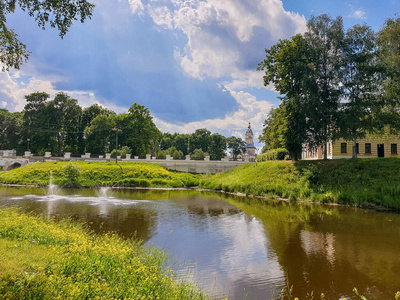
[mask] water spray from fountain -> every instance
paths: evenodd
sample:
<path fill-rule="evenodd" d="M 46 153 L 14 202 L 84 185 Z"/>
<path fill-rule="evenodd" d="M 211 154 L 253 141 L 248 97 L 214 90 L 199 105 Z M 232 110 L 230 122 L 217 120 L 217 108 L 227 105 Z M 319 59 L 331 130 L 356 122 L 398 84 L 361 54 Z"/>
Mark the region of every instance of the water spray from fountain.
<path fill-rule="evenodd" d="M 50 177 L 49 182 L 48 195 L 57 195 L 59 188 L 57 185 L 53 184 L 53 178 L 52 171 L 50 171 Z"/>

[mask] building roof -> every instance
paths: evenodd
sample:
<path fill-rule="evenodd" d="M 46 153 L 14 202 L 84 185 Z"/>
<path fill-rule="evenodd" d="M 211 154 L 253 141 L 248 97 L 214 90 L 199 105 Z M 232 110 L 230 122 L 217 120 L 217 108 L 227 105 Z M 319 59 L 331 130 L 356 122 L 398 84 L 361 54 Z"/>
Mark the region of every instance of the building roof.
<path fill-rule="evenodd" d="M 246 144 L 245 148 L 248 149 L 249 148 L 256 149 L 256 147 L 252 144 Z"/>
<path fill-rule="evenodd" d="M 246 134 L 249 133 L 251 133 L 253 136 L 253 133 L 251 127 L 250 121 L 249 120 L 248 130 L 247 128 Z"/>

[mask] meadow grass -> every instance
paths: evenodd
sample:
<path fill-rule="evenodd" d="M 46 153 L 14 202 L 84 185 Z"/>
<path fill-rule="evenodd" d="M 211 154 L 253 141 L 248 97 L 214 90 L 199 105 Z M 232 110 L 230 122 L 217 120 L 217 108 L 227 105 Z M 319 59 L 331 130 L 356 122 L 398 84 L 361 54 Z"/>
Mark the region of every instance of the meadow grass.
<path fill-rule="evenodd" d="M 113 162 L 48 162 L 31 164 L 23 167 L 5 172 L 0 172 L 0 183 L 9 184 L 35 185 L 44 186 L 49 184 L 51 173 L 53 177 L 53 183 L 61 186 L 80 187 L 113 186 L 128 187 L 176 187 L 197 186 L 201 177 L 199 174 L 183 173 L 169 170 L 159 164 L 151 163 L 140 163 L 120 162 L 118 165 Z M 66 167 L 72 165 L 80 171 L 80 174 L 72 183 L 66 171 Z"/>
<path fill-rule="evenodd" d="M 125 240 L 110 234 L 97 236 L 89 233 L 82 225 L 75 225 L 68 221 L 62 221 L 58 222 L 20 213 L 14 209 L 1 209 L 0 214 L 0 253 L 2 258 L 0 262 L 0 299 L 209 299 L 209 297 L 190 284 L 177 279 L 171 269 L 167 267 L 168 257 L 161 249 L 153 247 L 144 247 L 139 241 Z"/>
<path fill-rule="evenodd" d="M 236 193 L 244 193 L 248 195 L 281 197 L 293 200 L 299 200 L 346 204 L 359 206 L 384 207 L 400 209 L 400 158 L 380 158 L 378 159 L 350 159 L 289 162 L 283 161 L 269 161 L 243 165 L 229 171 L 204 178 L 200 182 L 200 187 L 204 188 Z"/>

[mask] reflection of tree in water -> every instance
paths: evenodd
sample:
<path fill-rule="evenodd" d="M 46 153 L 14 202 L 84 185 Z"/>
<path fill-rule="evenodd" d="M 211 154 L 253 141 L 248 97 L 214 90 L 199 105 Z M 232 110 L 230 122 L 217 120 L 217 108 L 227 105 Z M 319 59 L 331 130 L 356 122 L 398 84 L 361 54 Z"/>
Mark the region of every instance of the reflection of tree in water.
<path fill-rule="evenodd" d="M 178 202 L 182 205 L 186 206 L 189 213 L 201 216 L 214 216 L 229 215 L 233 215 L 237 214 L 241 212 L 237 207 L 225 201 L 221 197 L 217 197 L 214 193 L 213 195 L 199 194 L 198 193 L 193 195 L 187 195 L 183 197 L 175 198 L 174 201 Z"/>
<path fill-rule="evenodd" d="M 266 202 L 253 199 L 229 200 L 245 212 L 253 215 L 263 223 L 266 234 L 277 257 L 280 264 L 285 271 L 289 286 L 293 285 L 293 294 L 298 297 L 304 297 L 312 291 L 317 295 L 322 292 L 329 297 L 338 298 L 342 296 L 354 296 L 353 290 L 354 286 L 368 298 L 381 299 L 391 299 L 399 288 L 398 281 L 400 270 L 400 259 L 398 255 L 400 231 L 400 216 L 392 214 L 385 214 L 348 208 L 316 205 L 301 205 L 282 202 Z"/>

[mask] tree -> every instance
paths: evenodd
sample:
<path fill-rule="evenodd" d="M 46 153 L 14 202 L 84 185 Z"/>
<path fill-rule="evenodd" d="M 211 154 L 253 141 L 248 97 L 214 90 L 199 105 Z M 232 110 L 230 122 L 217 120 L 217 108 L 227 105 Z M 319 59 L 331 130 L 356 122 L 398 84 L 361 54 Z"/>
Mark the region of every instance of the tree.
<path fill-rule="evenodd" d="M 333 20 L 327 15 L 324 14 L 319 16 L 311 18 L 307 24 L 307 30 L 304 35 L 306 41 L 310 52 L 310 61 L 312 64 L 312 78 L 316 85 L 309 92 L 307 111 L 308 130 L 309 142 L 318 146 L 322 146 L 324 159 L 327 159 L 327 143 L 333 139 L 333 135 L 337 125 L 338 111 L 341 95 L 341 90 L 340 86 L 342 73 L 342 52 L 344 40 L 344 31 L 342 18 L 338 17 Z"/>
<path fill-rule="evenodd" d="M 202 149 L 196 149 L 192 152 L 191 157 L 192 159 L 197 160 L 204 160 L 205 157 L 209 155 L 206 151 L 205 153 Z"/>
<path fill-rule="evenodd" d="M 19 144 L 20 138 L 21 129 L 22 121 L 22 113 L 19 112 L 11 113 L 6 109 L 0 109 L 0 149 L 17 149 Z"/>
<path fill-rule="evenodd" d="M 351 29 L 347 30 L 343 50 L 343 74 L 342 79 L 343 97 L 338 116 L 338 129 L 337 136 L 349 140 L 353 140 L 352 155 L 353 159 L 357 157 L 357 150 L 356 143 L 357 139 L 365 137 L 368 131 L 372 131 L 374 127 L 373 117 L 381 110 L 383 104 L 378 94 L 380 81 L 379 71 L 376 60 L 375 33 L 367 26 L 354 25 Z"/>
<path fill-rule="evenodd" d="M 208 152 L 209 151 L 210 141 L 211 132 L 209 131 L 205 128 L 201 129 L 197 129 L 194 133 L 190 135 L 190 149 L 201 149 L 206 152 Z"/>
<path fill-rule="evenodd" d="M 28 149 L 28 138 L 29 140 L 29 150 L 34 153 L 44 154 L 45 149 L 51 150 L 53 146 L 52 142 L 49 138 L 50 133 L 51 135 L 52 130 L 50 126 L 50 120 L 48 116 L 47 105 L 47 100 L 50 96 L 49 94 L 36 92 L 25 96 L 26 102 L 23 112 L 23 124 L 22 139 L 21 143 L 24 149 Z"/>
<path fill-rule="evenodd" d="M 280 148 L 285 148 L 286 142 L 287 119 L 286 114 L 286 110 L 285 106 L 281 104 L 277 109 L 271 109 L 266 120 L 265 121 L 263 127 L 262 135 L 259 136 L 259 141 L 265 144 L 262 151 L 263 153 L 269 150 Z"/>
<path fill-rule="evenodd" d="M 233 136 L 230 137 L 226 139 L 228 147 L 228 149 L 231 149 L 231 154 L 233 159 L 236 160 L 240 154 L 244 153 L 245 149 L 245 142 L 240 138 Z"/>
<path fill-rule="evenodd" d="M 333 20 L 326 15 L 312 17 L 307 24 L 307 30 L 303 36 L 297 35 L 288 40 L 281 41 L 266 51 L 266 59 L 259 64 L 258 70 L 265 70 L 264 84 L 273 83 L 277 91 L 282 95 L 281 99 L 286 108 L 288 133 L 291 144 L 287 150 L 291 153 L 292 158 L 296 159 L 303 143 L 308 143 L 313 146 L 323 146 L 325 160 L 327 156 L 327 142 L 332 140 L 334 131 L 337 125 L 338 109 L 340 101 L 341 91 L 340 87 L 342 51 L 344 35 L 342 19 L 338 17 Z"/>
<path fill-rule="evenodd" d="M 102 114 L 100 114 L 92 120 L 90 126 L 85 128 L 86 146 L 86 151 L 93 154 L 98 155 L 102 155 L 110 151 L 111 151 L 110 144 L 113 148 L 115 139 L 115 133 L 113 130 L 115 127 L 115 117 L 109 116 Z"/>
<path fill-rule="evenodd" d="M 270 119 L 266 121 L 268 126 L 269 121 L 276 129 L 280 128 L 281 133 L 267 130 L 267 135 L 270 133 L 276 137 L 280 136 L 281 142 L 271 136 L 263 136 L 273 143 L 273 147 L 277 146 L 282 143 L 289 152 L 292 158 L 296 160 L 300 155 L 303 143 L 312 141 L 309 138 L 311 129 L 307 121 L 311 121 L 308 116 L 311 109 L 310 104 L 310 97 L 317 88 L 312 76 L 313 72 L 311 62 L 309 46 L 304 38 L 300 35 L 296 35 L 289 40 L 282 40 L 271 48 L 266 50 L 266 58 L 259 64 L 258 71 L 265 71 L 264 78 L 264 86 L 273 83 L 276 90 L 283 96 L 279 98 L 282 102 L 278 111 L 272 112 Z M 277 117 L 273 113 L 278 113 Z"/>
<path fill-rule="evenodd" d="M 137 156 L 149 154 L 152 149 L 152 141 L 157 140 L 162 135 L 154 123 L 151 115 L 148 109 L 141 105 L 134 103 L 129 109 L 129 113 L 120 115 L 116 118 L 116 126 L 122 132 L 121 137 L 121 144 L 129 146 L 132 150 L 132 154 Z"/>
<path fill-rule="evenodd" d="M 10 67 L 19 69 L 23 62 L 27 61 L 29 54 L 25 44 L 20 41 L 17 34 L 11 29 L 7 28 L 7 14 L 14 13 L 17 5 L 30 16 L 34 18 L 40 28 L 45 29 L 47 23 L 52 28 L 57 28 L 62 39 L 74 21 L 79 19 L 83 23 L 86 18 L 91 18 L 94 5 L 84 0 L 77 1 L 65 0 L 51 1 L 53 0 L 13 0 L 11 1 L 0 1 L 0 61 L 2 64 L 2 71 L 8 71 Z"/>
<path fill-rule="evenodd" d="M 59 92 L 54 99 L 47 104 L 48 108 L 48 117 L 51 122 L 51 127 L 53 131 L 54 137 L 57 142 L 57 151 L 58 155 L 64 155 L 64 146 L 67 151 L 76 153 L 78 149 L 80 135 L 79 134 L 80 127 L 79 124 L 81 119 L 82 111 L 81 107 L 78 104 L 76 99 L 70 98 L 66 93 Z"/>
<path fill-rule="evenodd" d="M 227 145 L 226 138 L 223 136 L 217 133 L 210 135 L 210 142 L 209 149 L 210 159 L 215 160 L 222 160 L 220 159 L 226 156 L 225 152 L 227 147 Z"/>
<path fill-rule="evenodd" d="M 400 67 L 399 69 L 400 61 L 400 17 L 397 18 L 387 19 L 383 27 L 379 32 L 377 37 L 378 53 L 378 58 L 379 62 L 383 68 L 383 74 L 384 72 L 382 88 L 383 99 L 385 102 L 385 106 L 382 119 L 386 121 L 381 126 L 388 125 L 396 131 L 400 130 Z"/>

